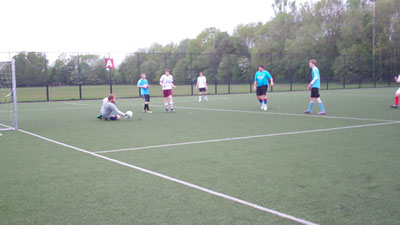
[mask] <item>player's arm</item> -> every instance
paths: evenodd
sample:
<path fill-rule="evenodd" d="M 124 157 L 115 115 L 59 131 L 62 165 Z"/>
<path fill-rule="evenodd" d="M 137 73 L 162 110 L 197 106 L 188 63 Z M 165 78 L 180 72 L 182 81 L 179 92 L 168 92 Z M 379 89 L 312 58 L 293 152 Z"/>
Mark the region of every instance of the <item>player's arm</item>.
<path fill-rule="evenodd" d="M 137 87 L 141 88 L 145 88 L 144 87 L 141 82 L 142 81 L 138 81 L 137 86 Z"/>
<path fill-rule="evenodd" d="M 308 90 L 310 90 L 312 85 L 317 81 L 319 75 L 315 75 L 313 79 L 309 84 L 307 87 Z"/>
<path fill-rule="evenodd" d="M 176 87 L 172 82 L 171 85 L 173 88 L 177 88 Z"/>
<path fill-rule="evenodd" d="M 396 76 L 395 75 L 394 80 L 398 83 L 400 83 L 400 75 Z"/>
<path fill-rule="evenodd" d="M 274 84 L 273 79 L 269 72 L 267 70 L 267 74 L 270 81 L 272 87 Z"/>
<path fill-rule="evenodd" d="M 197 79 L 197 81 L 195 89 L 197 90 L 199 85 L 199 79 Z"/>
<path fill-rule="evenodd" d="M 113 109 L 113 111 L 117 113 L 118 115 L 123 116 L 128 116 L 126 114 L 120 111 L 119 110 L 113 103 L 113 107 L 112 105 Z"/>

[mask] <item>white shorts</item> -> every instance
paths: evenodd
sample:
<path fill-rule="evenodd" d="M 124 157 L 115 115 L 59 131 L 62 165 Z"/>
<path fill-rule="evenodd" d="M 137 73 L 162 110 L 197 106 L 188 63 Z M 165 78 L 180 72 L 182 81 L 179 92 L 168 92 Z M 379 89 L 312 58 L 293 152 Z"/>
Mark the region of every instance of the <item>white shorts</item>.
<path fill-rule="evenodd" d="M 400 88 L 396 91 L 396 95 L 400 95 Z"/>

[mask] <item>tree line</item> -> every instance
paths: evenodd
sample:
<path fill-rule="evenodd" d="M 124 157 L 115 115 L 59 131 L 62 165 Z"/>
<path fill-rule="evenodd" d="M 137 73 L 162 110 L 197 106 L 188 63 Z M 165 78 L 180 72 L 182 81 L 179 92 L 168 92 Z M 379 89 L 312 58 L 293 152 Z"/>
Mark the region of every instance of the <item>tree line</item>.
<path fill-rule="evenodd" d="M 314 3 L 308 2 L 299 4 L 296 0 L 275 0 L 273 4 L 274 15 L 270 21 L 238 25 L 232 35 L 212 27 L 204 29 L 195 39 L 185 39 L 177 43 L 162 45 L 156 43 L 146 49 L 141 49 L 134 53 L 128 54 L 116 68 L 111 70 L 111 78 L 114 83 L 133 84 L 140 78 L 140 73 L 146 73 L 150 81 L 157 81 L 163 73 L 165 68 L 169 68 L 177 81 L 192 81 L 201 70 L 210 80 L 233 81 L 250 81 L 258 64 L 264 64 L 275 78 L 284 81 L 290 79 L 298 80 L 309 78 L 308 58 L 316 58 L 323 76 L 330 79 L 338 80 L 345 79 L 356 82 L 362 79 L 386 80 L 396 73 L 400 73 L 400 0 L 378 0 L 374 3 L 370 0 L 320 0 Z M 109 82 L 110 74 L 104 67 L 104 57 L 96 54 L 59 55 L 55 61 L 49 64 L 44 53 L 30 52 L 21 52 L 15 56 L 19 86 L 35 86 L 47 84 L 73 85 L 78 84 L 103 84 Z M 375 25 L 375 49 L 373 49 L 374 4 L 376 8 Z"/>

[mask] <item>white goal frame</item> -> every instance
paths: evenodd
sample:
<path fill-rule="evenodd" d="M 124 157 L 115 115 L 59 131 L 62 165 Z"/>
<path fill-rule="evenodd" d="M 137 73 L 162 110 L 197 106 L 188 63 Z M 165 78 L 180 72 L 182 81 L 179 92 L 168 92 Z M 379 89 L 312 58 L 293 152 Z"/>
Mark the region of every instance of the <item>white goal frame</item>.
<path fill-rule="evenodd" d="M 0 131 L 9 130 L 18 130 L 18 111 L 17 102 L 16 83 L 16 77 L 15 64 L 15 60 L 13 59 L 10 61 L 6 61 L 2 63 L 10 63 L 11 65 L 11 92 L 13 108 L 12 116 L 13 118 L 13 124 L 3 124 L 3 121 L 0 121 Z"/>

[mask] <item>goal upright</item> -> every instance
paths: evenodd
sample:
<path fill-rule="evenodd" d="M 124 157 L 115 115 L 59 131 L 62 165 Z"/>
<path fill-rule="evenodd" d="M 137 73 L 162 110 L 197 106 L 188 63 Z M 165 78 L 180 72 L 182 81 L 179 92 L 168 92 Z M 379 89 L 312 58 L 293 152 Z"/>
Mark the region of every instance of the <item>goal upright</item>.
<path fill-rule="evenodd" d="M 15 60 L 13 59 L 10 61 L 0 62 L 0 130 L 17 130 L 18 128 L 17 98 L 16 89 L 16 81 L 15 64 Z"/>

